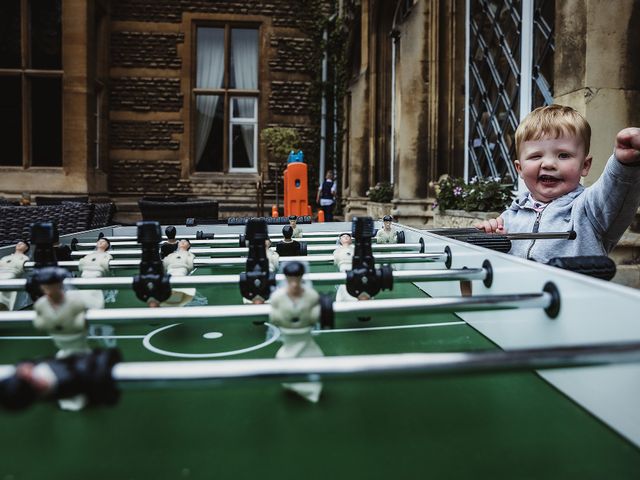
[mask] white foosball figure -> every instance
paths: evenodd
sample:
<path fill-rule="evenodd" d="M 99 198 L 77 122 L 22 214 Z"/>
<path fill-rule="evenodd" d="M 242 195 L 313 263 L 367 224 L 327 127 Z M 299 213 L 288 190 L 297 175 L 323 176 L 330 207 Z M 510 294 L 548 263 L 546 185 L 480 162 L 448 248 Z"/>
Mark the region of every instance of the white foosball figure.
<path fill-rule="evenodd" d="M 19 278 L 24 276 L 24 265 L 30 258 L 26 255 L 30 247 L 27 241 L 19 241 L 16 246 L 14 253 L 0 258 L 0 279 L 12 279 Z M 2 291 L 0 294 L 0 311 L 7 310 L 13 310 L 17 298 L 18 292 L 12 291 Z"/>
<path fill-rule="evenodd" d="M 173 277 L 186 276 L 190 274 L 194 269 L 194 263 L 195 255 L 189 251 L 191 247 L 189 240 L 183 239 L 178 242 L 178 249 L 163 259 L 164 271 Z M 183 306 L 190 302 L 196 295 L 196 288 L 181 288 L 179 289 L 173 289 L 170 297 L 159 305 L 163 307 L 176 307 Z"/>
<path fill-rule="evenodd" d="M 295 215 L 290 215 L 289 218 L 289 225 L 292 227 L 293 231 L 292 238 L 302 238 L 303 236 L 303 231 L 301 227 L 297 226 L 297 221 L 298 217 Z"/>
<path fill-rule="evenodd" d="M 278 253 L 271 249 L 272 242 L 268 237 L 265 241 L 266 253 L 269 265 L 269 272 L 277 272 L 279 264 L 279 259 L 280 257 Z M 256 296 L 253 300 L 243 297 L 243 304 L 260 304 L 269 303 L 268 299 L 266 300 L 260 296 Z"/>
<path fill-rule="evenodd" d="M 352 262 L 355 248 L 352 242 L 352 236 L 348 233 L 342 233 L 338 240 L 340 246 L 333 252 L 334 259 L 334 263 L 341 272 L 346 272 L 352 269 Z M 336 295 L 336 301 L 341 302 L 348 302 L 357 301 L 358 299 L 350 295 L 347 290 L 346 285 L 343 284 L 338 287 Z"/>
<path fill-rule="evenodd" d="M 265 242 L 267 257 L 269 262 L 269 272 L 277 272 L 279 264 L 279 260 L 280 256 L 277 252 L 271 249 L 272 243 L 268 237 Z"/>
<path fill-rule="evenodd" d="M 311 287 L 303 285 L 304 266 L 299 262 L 286 263 L 282 271 L 286 277 L 286 285 L 275 291 L 271 298 L 270 323 L 280 328 L 282 345 L 276 354 L 276 358 L 320 357 L 325 355 L 313 339 L 312 332 L 314 326 L 318 323 L 320 316 L 319 294 Z M 284 383 L 284 387 L 300 395 L 311 402 L 318 402 L 322 389 L 322 382 L 303 382 L 301 383 Z"/>
<path fill-rule="evenodd" d="M 98 278 L 103 277 L 109 274 L 109 263 L 113 258 L 108 251 L 110 247 L 110 242 L 105 238 L 101 238 L 96 243 L 96 249 L 84 257 L 79 261 L 78 268 L 81 273 L 81 278 Z M 82 292 L 86 298 L 86 303 L 92 308 L 100 309 L 104 308 L 105 302 L 103 290 L 87 290 Z"/>
<path fill-rule="evenodd" d="M 35 302 L 34 307 L 35 314 L 34 327 L 49 334 L 58 349 L 56 358 L 64 358 L 74 354 L 91 352 L 87 339 L 88 330 L 85 318 L 87 307 L 85 292 L 74 290 L 68 291 L 64 289 L 63 283 L 68 274 L 67 270 L 57 267 L 45 267 L 36 272 L 36 280 L 40 285 L 44 295 Z M 72 398 L 59 400 L 59 404 L 62 409 L 69 410 L 81 410 L 87 403 L 85 395 L 79 395 Z"/>
<path fill-rule="evenodd" d="M 338 239 L 339 245 L 333 252 L 334 264 L 338 267 L 339 271 L 344 272 L 348 271 L 352 269 L 352 262 L 355 248 L 352 242 L 352 236 L 348 233 L 342 233 Z"/>
<path fill-rule="evenodd" d="M 377 231 L 376 238 L 376 242 L 379 244 L 393 244 L 397 243 L 397 232 L 392 226 L 392 217 L 389 215 L 385 215 L 383 218 L 383 227 Z"/>

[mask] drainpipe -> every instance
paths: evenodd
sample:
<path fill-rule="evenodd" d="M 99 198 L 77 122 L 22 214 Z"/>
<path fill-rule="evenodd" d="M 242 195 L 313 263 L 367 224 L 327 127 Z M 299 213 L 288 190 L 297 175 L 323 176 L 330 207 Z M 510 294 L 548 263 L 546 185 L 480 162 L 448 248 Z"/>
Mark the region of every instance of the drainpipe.
<path fill-rule="evenodd" d="M 325 88 L 327 80 L 328 60 L 327 50 L 328 34 L 328 28 L 326 25 L 323 34 L 323 40 L 325 45 L 322 64 L 322 86 L 321 109 L 320 141 L 319 175 L 319 185 L 322 185 L 325 174 L 326 150 L 326 118 L 327 114 L 326 97 L 326 92 Z"/>
<path fill-rule="evenodd" d="M 396 7 L 394 13 L 391 30 L 389 34 L 392 43 L 391 48 L 392 63 L 391 68 L 391 128 L 390 151 L 390 184 L 394 187 L 395 175 L 395 166 L 396 144 L 395 140 L 396 132 L 396 101 L 396 67 L 397 45 L 400 38 L 400 32 L 396 27 L 396 22 L 399 9 L 402 0 L 397 0 Z"/>
<path fill-rule="evenodd" d="M 390 34 L 392 40 L 391 59 L 392 64 L 391 69 L 391 127 L 390 150 L 390 184 L 394 185 L 395 168 L 394 170 L 396 149 L 395 142 L 396 118 L 396 59 L 397 43 L 401 34 L 397 29 L 393 29 Z"/>

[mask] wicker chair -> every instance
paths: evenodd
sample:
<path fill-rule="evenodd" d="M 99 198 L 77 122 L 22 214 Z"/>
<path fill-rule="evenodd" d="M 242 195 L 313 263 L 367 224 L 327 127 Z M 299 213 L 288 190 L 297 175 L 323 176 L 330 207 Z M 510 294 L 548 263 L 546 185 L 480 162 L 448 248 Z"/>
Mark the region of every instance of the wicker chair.
<path fill-rule="evenodd" d="M 88 196 L 62 197 L 35 196 L 35 201 L 37 206 L 60 205 L 66 202 L 83 203 L 88 203 L 89 199 Z"/>
<path fill-rule="evenodd" d="M 112 225 L 113 214 L 114 215 L 116 211 L 116 206 L 112 201 L 107 203 L 94 203 L 93 205 L 95 206 L 93 216 L 91 220 L 90 228 L 93 229 L 100 228 Z"/>
<path fill-rule="evenodd" d="M 3 197 L 0 197 L 0 206 L 17 206 L 19 202 L 11 201 Z"/>
<path fill-rule="evenodd" d="M 150 200 L 143 198 L 138 203 L 144 221 L 151 220 L 157 221 L 163 224 L 184 224 L 188 218 L 195 218 L 205 221 L 209 221 L 218 220 L 218 202 L 210 200 L 191 200 L 172 202 L 174 201 L 160 201 Z"/>
<path fill-rule="evenodd" d="M 50 221 L 57 223 L 60 236 L 86 230 L 90 228 L 95 206 L 93 203 L 71 203 L 43 206 L 0 206 L 0 246 L 11 245 L 22 239 L 30 239 L 29 227 L 33 222 Z"/>

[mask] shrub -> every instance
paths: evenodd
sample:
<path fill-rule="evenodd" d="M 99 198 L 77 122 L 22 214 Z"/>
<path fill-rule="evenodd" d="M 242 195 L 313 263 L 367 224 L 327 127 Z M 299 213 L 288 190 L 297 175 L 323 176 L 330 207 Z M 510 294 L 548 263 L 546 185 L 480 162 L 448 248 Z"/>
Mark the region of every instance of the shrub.
<path fill-rule="evenodd" d="M 294 128 L 276 127 L 269 128 L 266 128 L 261 131 L 260 138 L 265 145 L 271 157 L 271 161 L 280 163 L 286 162 L 289 154 L 293 147 L 300 145 L 300 138 L 298 133 Z"/>
<path fill-rule="evenodd" d="M 392 201 L 393 197 L 393 186 L 386 182 L 382 182 L 377 184 L 366 192 L 367 196 L 370 201 L 384 203 L 388 203 Z"/>
<path fill-rule="evenodd" d="M 511 184 L 502 184 L 500 177 L 480 179 L 474 177 L 468 184 L 461 178 L 444 177 L 436 185 L 436 196 L 438 208 L 442 210 L 453 209 L 469 211 L 502 211 L 511 203 L 513 196 Z"/>

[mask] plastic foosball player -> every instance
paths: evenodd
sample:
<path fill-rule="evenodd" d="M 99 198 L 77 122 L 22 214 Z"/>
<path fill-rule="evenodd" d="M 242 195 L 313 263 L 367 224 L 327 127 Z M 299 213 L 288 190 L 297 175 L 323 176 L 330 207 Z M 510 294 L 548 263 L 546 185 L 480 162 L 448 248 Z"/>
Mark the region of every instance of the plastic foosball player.
<path fill-rule="evenodd" d="M 14 374 L 0 382 L 0 403 L 4 408 L 17 410 L 26 408 L 38 400 L 62 400 L 81 395 L 85 397 L 89 405 L 115 405 L 119 398 L 119 392 L 112 375 L 113 366 L 122 360 L 120 352 L 115 349 L 104 350 L 98 349 L 88 353 L 73 355 L 63 358 L 50 359 L 37 362 L 23 362 L 17 366 Z"/>
<path fill-rule="evenodd" d="M 266 242 L 269 240 L 267 222 L 263 219 L 251 219 L 247 224 L 245 234 L 245 238 L 248 245 L 248 255 L 245 271 L 240 273 L 240 290 L 243 297 L 251 301 L 265 301 L 270 297 L 272 289 L 275 287 L 275 273 L 269 271 L 269 260 L 266 249 L 267 249 Z"/>
<path fill-rule="evenodd" d="M 347 272 L 347 279 L 346 284 L 348 293 L 352 296 L 358 298 L 369 297 L 373 297 L 381 290 L 391 290 L 393 286 L 393 274 L 390 265 L 384 265 L 378 269 L 375 268 L 375 259 L 372 252 L 373 224 L 372 218 L 368 217 L 355 217 L 352 222 L 352 235 L 355 240 L 355 247 L 351 270 Z"/>
<path fill-rule="evenodd" d="M 294 230 L 290 225 L 286 225 L 282 230 L 283 240 L 276 245 L 276 251 L 281 256 L 306 256 L 307 252 L 306 243 L 297 241 L 292 238 Z"/>
<path fill-rule="evenodd" d="M 139 273 L 134 276 L 133 285 L 133 289 L 139 299 L 147 303 L 151 306 L 159 306 L 159 303 L 168 299 L 171 294 L 169 275 L 165 274 L 163 263 L 160 257 L 159 245 L 161 238 L 161 232 L 159 222 L 137 222 L 137 241 L 142 245 L 142 252 Z"/>
<path fill-rule="evenodd" d="M 59 236 L 57 226 L 51 222 L 34 223 L 30 227 L 30 235 L 32 244 L 34 247 L 33 261 L 34 259 L 34 270 L 27 280 L 25 289 L 29 294 L 32 300 L 35 301 L 42 296 L 37 274 L 38 270 L 45 267 L 58 266 L 55 246 L 53 245 L 59 242 Z"/>

